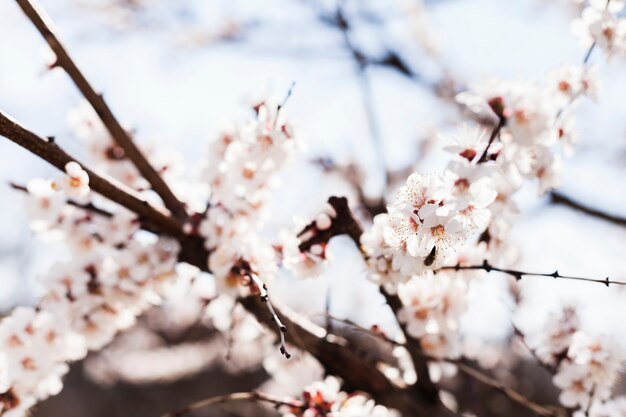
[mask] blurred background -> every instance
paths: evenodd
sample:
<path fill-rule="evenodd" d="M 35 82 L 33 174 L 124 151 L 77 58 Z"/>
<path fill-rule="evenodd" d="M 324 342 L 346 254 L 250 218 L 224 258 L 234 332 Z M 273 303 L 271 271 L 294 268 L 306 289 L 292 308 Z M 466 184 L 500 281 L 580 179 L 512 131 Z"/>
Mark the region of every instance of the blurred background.
<path fill-rule="evenodd" d="M 358 195 L 351 183 L 357 181 L 371 202 L 385 193 L 386 172 L 441 172 L 447 163 L 440 134 L 452 133 L 463 123 L 473 123 L 454 102 L 454 94 L 485 77 L 541 80 L 551 68 L 582 61 L 584 52 L 570 33 L 569 22 L 580 13 L 574 0 L 344 0 L 41 0 L 78 65 L 105 97 L 117 116 L 133 128 L 139 140 L 179 152 L 189 167 L 189 176 L 207 151 L 207 144 L 231 123 L 250 118 L 249 103 L 268 94 L 280 100 L 295 83 L 286 111 L 306 148 L 282 178 L 267 229 L 292 228 L 295 215 L 306 219 L 319 212 L 330 194 Z M 156 325 L 165 313 L 155 310 L 102 353 L 74 366 L 63 393 L 39 405 L 34 416 L 155 416 L 201 397 L 259 386 L 268 376 L 258 365 L 237 367 L 225 359 L 224 344 L 214 330 L 197 322 L 189 310 L 175 332 L 165 332 Z M 521 269 L 626 280 L 626 227 L 591 217 L 537 195 L 536 184 L 530 184 L 518 195 L 521 212 L 513 233 Z M 573 157 L 566 160 L 560 192 L 581 203 L 617 216 L 626 216 L 626 62 L 607 59 L 597 51 L 590 60 L 598 64 L 601 87 L 597 103 L 587 101 L 576 109 L 580 142 Z M 81 103 L 80 94 L 62 70 L 47 70 L 49 54 L 41 37 L 13 1 L 1 1 L 0 6 L 0 108 L 41 135 L 52 136 L 73 155 L 86 154 L 67 124 L 67 112 Z M 541 327 L 549 314 L 568 302 L 578 305 L 587 332 L 614 334 L 626 348 L 626 331 L 621 319 L 626 311 L 626 293 L 618 287 L 527 278 L 518 286 L 523 302 L 517 307 L 512 299 L 508 280 L 494 274 L 479 284 L 462 329 L 469 336 L 496 346 L 511 336 L 513 320 L 529 334 Z M 38 293 L 37 277 L 65 253 L 54 245 L 38 242 L 29 229 L 21 197 L 7 185 L 11 182 L 25 183 L 32 177 L 55 177 L 53 169 L 8 141 L 0 140 L 0 278 L 0 309 L 5 312 L 17 305 L 33 303 Z M 366 283 L 352 246 L 339 239 L 331 244 L 335 260 L 327 275 L 317 280 L 294 282 L 283 276 L 273 290 L 275 295 L 311 318 L 324 312 L 328 292 L 332 314 L 370 325 L 375 322 L 391 326 L 391 315 L 383 306 L 375 287 Z M 159 374 L 154 364 L 168 357 L 174 365 L 180 356 L 195 364 L 169 380 Z M 257 409 L 244 406 L 222 408 L 223 415 L 260 415 Z M 533 388 L 550 396 L 549 377 Z M 497 396 L 485 402 L 484 416 L 499 404 Z M 532 390 L 535 370 L 520 370 L 529 374 L 526 388 Z M 336 166 L 351 167 L 349 176 L 335 172 Z"/>

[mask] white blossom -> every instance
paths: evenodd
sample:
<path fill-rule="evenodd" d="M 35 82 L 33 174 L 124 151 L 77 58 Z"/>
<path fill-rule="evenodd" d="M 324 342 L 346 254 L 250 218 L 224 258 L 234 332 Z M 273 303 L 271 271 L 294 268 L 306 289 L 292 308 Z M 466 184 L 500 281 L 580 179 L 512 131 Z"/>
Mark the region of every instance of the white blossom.
<path fill-rule="evenodd" d="M 89 185 L 89 177 L 86 171 L 76 162 L 72 161 L 67 163 L 65 167 L 66 176 L 61 179 L 57 184 L 64 191 L 68 197 L 73 198 L 82 199 L 87 196 L 90 190 Z"/>

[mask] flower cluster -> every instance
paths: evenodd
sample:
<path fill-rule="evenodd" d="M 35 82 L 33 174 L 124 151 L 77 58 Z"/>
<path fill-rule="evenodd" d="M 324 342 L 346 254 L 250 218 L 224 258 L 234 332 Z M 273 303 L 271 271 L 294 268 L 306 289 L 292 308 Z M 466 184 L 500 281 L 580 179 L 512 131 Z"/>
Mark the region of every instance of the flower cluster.
<path fill-rule="evenodd" d="M 583 10 L 581 18 L 575 20 L 572 24 L 572 31 L 580 40 L 582 47 L 589 48 L 594 45 L 604 50 L 607 56 L 620 55 L 626 55 L 626 19 L 617 15 L 624 8 L 625 2 L 622 0 L 591 0 L 589 6 Z"/>
<path fill-rule="evenodd" d="M 340 380 L 333 376 L 329 376 L 323 381 L 315 382 L 307 386 L 302 394 L 303 406 L 295 408 L 288 413 L 283 414 L 283 417 L 388 417 L 397 415 L 393 411 L 377 404 L 371 399 L 364 394 L 358 393 L 351 394 L 341 391 L 340 384 Z"/>
<path fill-rule="evenodd" d="M 48 312 L 26 307 L 19 307 L 0 323 L 0 341 L 2 354 L 0 358 L 0 414 L 7 416 L 21 416 L 35 403 L 59 392 L 62 387 L 61 377 L 69 370 L 65 360 L 82 358 L 85 354 L 85 340 L 65 331 L 54 316 Z"/>
<path fill-rule="evenodd" d="M 446 148 L 471 163 L 482 164 L 489 160 L 493 162 L 492 186 L 497 196 L 487 207 L 492 215 L 488 225 L 479 240 L 486 243 L 485 259 L 498 259 L 498 264 L 507 264 L 515 261 L 515 253 L 507 242 L 512 225 L 512 218 L 517 214 L 518 210 L 513 198 L 527 180 L 536 179 L 541 193 L 558 186 L 562 164 L 562 154 L 569 154 L 576 141 L 571 110 L 580 97 L 585 96 L 595 100 L 597 88 L 594 69 L 586 66 L 567 66 L 551 71 L 543 85 L 533 82 L 488 80 L 475 86 L 472 91 L 459 94 L 457 100 L 478 116 L 487 120 L 492 120 L 495 127 L 489 140 L 490 144 L 485 145 L 485 138 L 474 129 L 464 128 L 453 139 L 454 146 Z"/>
<path fill-rule="evenodd" d="M 560 315 L 554 316 L 548 321 L 539 341 L 535 352 L 539 359 L 545 364 L 556 370 L 553 380 L 554 384 L 562 391 L 559 398 L 563 406 L 585 410 L 596 402 L 602 402 L 610 398 L 612 388 L 624 363 L 624 356 L 621 349 L 612 338 L 605 336 L 591 337 L 581 330 L 578 316 L 572 307 L 565 307 Z"/>
<path fill-rule="evenodd" d="M 150 240 L 137 238 L 138 222 L 130 213 L 121 211 L 111 215 L 90 212 L 80 207 L 66 204 L 65 196 L 54 189 L 50 181 L 34 180 L 27 187 L 33 221 L 43 231 L 63 237 L 75 256 L 73 260 L 55 264 L 41 280 L 44 292 L 36 308 L 18 308 L 0 323 L 0 368 L 3 378 L 0 388 L 0 405 L 6 415 L 20 415 L 37 401 L 59 392 L 62 386 L 61 378 L 68 370 L 67 362 L 83 358 L 88 350 L 100 349 L 111 340 L 117 331 L 134 323 L 135 317 L 159 299 L 162 283 L 174 275 L 178 249 L 175 243 L 163 238 Z M 80 176 L 80 170 L 69 174 Z"/>
<path fill-rule="evenodd" d="M 381 283 L 399 283 L 405 281 L 414 275 L 441 267 L 456 249 L 464 244 L 477 231 L 484 229 L 492 216 L 487 208 L 494 200 L 497 193 L 492 189 L 491 170 L 490 165 L 473 165 L 465 159 L 451 162 L 444 176 L 412 174 L 399 192 L 396 201 L 388 207 L 389 212 L 376 216 L 372 229 L 362 237 L 362 242 L 374 278 Z"/>
<path fill-rule="evenodd" d="M 572 343 L 567 352 L 567 356 L 560 364 L 557 372 L 553 379 L 554 384 L 561 389 L 560 400 L 562 404 L 568 407 L 585 409 L 594 401 L 603 401 L 610 398 L 612 388 L 623 365 L 624 359 L 622 351 L 613 339 L 608 337 L 590 337 L 582 332 L 577 332 L 572 339 Z"/>
<path fill-rule="evenodd" d="M 212 145 L 209 161 L 204 170 L 203 180 L 212 187 L 208 210 L 197 228 L 198 233 L 205 238 L 205 246 L 210 251 L 209 266 L 221 291 L 236 296 L 245 292 L 259 290 L 256 276 L 263 282 L 271 280 L 277 269 L 276 254 L 273 247 L 260 238 L 258 233 L 264 216 L 263 212 L 271 190 L 275 183 L 277 171 L 286 165 L 297 147 L 292 128 L 285 122 L 279 106 L 268 102 L 263 102 L 254 107 L 258 117 L 225 134 Z"/>
<path fill-rule="evenodd" d="M 566 306 L 559 314 L 555 314 L 550 317 L 540 335 L 540 339 L 536 343 L 535 353 L 542 362 L 555 368 L 566 355 L 574 335 L 580 328 L 580 319 L 574 306 Z"/>
<path fill-rule="evenodd" d="M 460 316 L 466 311 L 467 282 L 452 275 L 443 275 L 437 276 L 429 273 L 423 276 L 415 276 L 406 283 L 398 286 L 398 294 L 402 302 L 403 306 L 398 315 L 399 320 L 406 323 L 406 330 L 409 335 L 420 340 L 424 352 L 434 357 L 441 358 L 454 358 L 459 356 L 461 347 L 460 336 L 458 332 Z"/>
<path fill-rule="evenodd" d="M 100 170 L 131 188 L 145 193 L 146 197 L 150 197 L 149 184 L 140 174 L 138 170 L 126 156 L 123 148 L 116 144 L 92 107 L 85 101 L 70 111 L 67 118 L 69 124 L 76 136 L 85 143 L 90 158 L 93 162 L 95 170 Z M 181 164 L 180 157 L 174 152 L 158 153 L 152 147 L 140 146 L 141 150 L 153 166 L 171 183 L 177 182 Z"/>

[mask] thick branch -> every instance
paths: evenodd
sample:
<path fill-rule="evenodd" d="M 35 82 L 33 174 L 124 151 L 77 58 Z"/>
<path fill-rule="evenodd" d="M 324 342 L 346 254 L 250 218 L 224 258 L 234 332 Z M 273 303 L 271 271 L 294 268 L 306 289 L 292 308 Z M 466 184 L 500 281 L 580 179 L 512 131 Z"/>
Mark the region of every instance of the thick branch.
<path fill-rule="evenodd" d="M 180 218 L 186 217 L 186 212 L 183 203 L 179 201 L 172 191 L 136 145 L 126 130 L 122 127 L 101 95 L 96 92 L 76 65 L 55 33 L 52 26 L 51 20 L 36 0 L 16 0 L 19 5 L 46 41 L 57 57 L 54 65 L 63 68 L 96 112 L 116 143 L 123 149 L 125 154 L 134 164 L 142 175 L 150 184 L 155 191 L 162 199 L 166 207 L 176 216 Z"/>
<path fill-rule="evenodd" d="M 356 354 L 354 350 L 350 348 L 345 340 L 334 335 L 330 335 L 322 328 L 299 316 L 285 307 L 275 303 L 275 307 L 283 319 L 284 324 L 288 330 L 285 335 L 289 342 L 300 349 L 306 351 L 315 357 L 325 368 L 328 373 L 339 376 L 350 389 L 363 391 L 368 393 L 378 402 L 388 407 L 398 409 L 404 416 L 433 415 L 445 415 L 449 412 L 437 403 L 433 403 L 426 398 L 423 393 L 403 390 L 392 384 L 384 374 L 371 364 L 369 359 Z M 241 300 L 242 305 L 262 323 L 274 331 L 278 331 L 273 321 L 271 313 L 267 310 L 258 297 L 249 297 Z"/>
<path fill-rule="evenodd" d="M 348 200 L 344 197 L 331 196 L 328 200 L 328 204 L 332 207 L 335 212 L 335 216 L 333 217 L 331 226 L 327 229 L 319 231 L 310 238 L 300 243 L 299 250 L 303 252 L 308 251 L 313 245 L 327 243 L 333 237 L 341 235 L 346 235 L 350 237 L 358 248 L 361 250 L 360 240 L 363 230 L 361 226 L 354 217 L 348 205 Z M 302 236 L 315 227 L 315 222 L 312 222 L 300 232 L 298 236 Z"/>
<path fill-rule="evenodd" d="M 478 370 L 460 361 L 454 361 L 459 370 L 465 374 L 476 380 L 501 392 L 513 401 L 532 411 L 537 415 L 545 417 L 553 417 L 560 416 L 556 409 L 552 409 L 534 402 L 522 394 L 485 374 Z"/>
<path fill-rule="evenodd" d="M 146 201 L 140 198 L 135 191 L 112 179 L 105 179 L 81 164 L 83 168 L 88 174 L 90 187 L 96 192 L 136 213 L 142 221 L 161 233 L 174 237 L 182 236 L 182 228 L 179 222 L 153 207 Z M 51 139 L 43 138 L 28 130 L 5 114 L 0 111 L 0 134 L 13 142 L 35 154 L 63 172 L 66 164 L 77 160 L 64 151 Z"/>
<path fill-rule="evenodd" d="M 463 373 L 483 384 L 493 388 L 501 392 L 513 401 L 527 408 L 537 414 L 546 417 L 552 416 L 553 417 L 558 416 L 557 410 L 544 406 L 533 401 L 514 389 L 507 386 L 480 370 L 468 364 L 465 359 L 459 359 L 439 358 L 420 352 L 416 352 L 421 359 L 437 362 L 443 362 L 453 364 Z M 348 319 L 342 319 L 330 316 L 334 320 L 341 322 L 358 330 L 380 339 L 394 346 L 399 346 L 407 348 L 406 344 L 395 341 L 384 334 L 367 329 Z"/>

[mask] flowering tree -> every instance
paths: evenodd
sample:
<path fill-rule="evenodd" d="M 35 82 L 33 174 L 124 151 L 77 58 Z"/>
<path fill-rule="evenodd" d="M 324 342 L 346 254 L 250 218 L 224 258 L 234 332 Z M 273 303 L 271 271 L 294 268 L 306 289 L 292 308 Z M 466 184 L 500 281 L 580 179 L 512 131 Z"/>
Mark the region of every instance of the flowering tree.
<path fill-rule="evenodd" d="M 198 303 L 215 328 L 228 335 L 231 350 L 243 345 L 261 354 L 270 375 L 277 379 L 302 372 L 315 376 L 299 395 L 278 395 L 257 391 L 231 393 L 192 404 L 168 415 L 180 416 L 212 405 L 236 400 L 271 404 L 284 416 L 450 416 L 464 411 L 454 398 L 464 389 L 445 386 L 445 380 L 459 374 L 502 393 L 509 400 L 543 417 L 567 415 L 622 416 L 626 411 L 626 400 L 612 393 L 625 358 L 611 337 L 592 337 L 582 331 L 576 309 L 565 305 L 561 314 L 548 318 L 542 332 L 533 336 L 515 329 L 526 350 L 547 372 L 560 393 L 557 404 L 541 404 L 498 380 L 485 364 L 483 355 L 466 350 L 459 325 L 475 282 L 492 273 L 519 280 L 530 277 L 585 281 L 609 287 L 626 283 L 605 278 L 570 276 L 554 272 L 531 272 L 514 269 L 515 255 L 509 238 L 518 210 L 513 198 L 526 182 L 536 181 L 541 194 L 558 185 L 562 155 L 573 151 L 575 139 L 571 109 L 584 98 L 594 99 L 598 85 L 589 60 L 595 48 L 610 57 L 626 56 L 626 19 L 620 16 L 624 0 L 592 0 L 572 24 L 586 50 L 582 63 L 562 67 L 547 75 L 544 82 L 492 80 L 478 84 L 456 95 L 456 100 L 467 112 L 468 122 L 446 141 L 449 163 L 439 174 L 407 173 L 394 197 L 385 203 L 351 202 L 343 196 L 329 196 L 326 210 L 291 232 L 272 233 L 265 228 L 276 177 L 300 147 L 299 136 L 286 119 L 285 107 L 291 91 L 283 101 L 262 100 L 253 106 L 254 118 L 225 132 L 211 146 L 198 176 L 182 176 L 170 154 L 139 146 L 72 60 L 40 6 L 33 0 L 16 0 L 55 55 L 50 67 L 64 70 L 87 100 L 68 117 L 75 132 L 87 145 L 89 164 L 70 156 L 50 137 L 41 137 L 0 111 L 0 134 L 63 171 L 56 179 L 34 179 L 26 185 L 12 184 L 27 196 L 26 208 L 38 235 L 59 234 L 73 254 L 71 261 L 57 263 L 42 277 L 45 291 L 35 307 L 18 307 L 0 322 L 0 415 L 23 416 L 38 402 L 60 392 L 70 362 L 84 359 L 89 351 L 101 350 L 152 306 L 162 303 L 184 286 L 188 303 Z M 313 280 L 332 262 L 329 241 L 346 235 L 358 249 L 371 281 L 377 285 L 401 331 L 393 338 L 376 325 L 369 328 L 328 315 L 325 328 L 285 307 L 272 293 L 272 282 L 280 271 Z M 345 38 L 361 69 L 370 61 Z M 347 22 L 339 9 L 332 22 L 345 33 Z M 409 72 L 399 59 L 390 54 L 385 64 Z M 356 216 L 350 204 L 363 204 L 371 216 Z M 366 338 L 347 337 L 345 328 L 360 331 Z M 347 174 L 351 172 L 327 163 L 325 168 Z"/>

